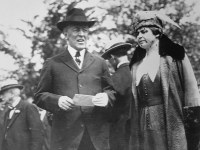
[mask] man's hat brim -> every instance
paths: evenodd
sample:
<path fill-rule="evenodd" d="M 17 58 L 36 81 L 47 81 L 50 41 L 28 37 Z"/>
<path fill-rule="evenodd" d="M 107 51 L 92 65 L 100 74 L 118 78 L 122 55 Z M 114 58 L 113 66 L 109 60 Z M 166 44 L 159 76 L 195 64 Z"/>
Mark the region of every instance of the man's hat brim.
<path fill-rule="evenodd" d="M 58 21 L 57 26 L 59 30 L 63 31 L 64 28 L 69 25 L 75 25 L 88 26 L 89 28 L 93 26 L 94 25 L 96 21 L 61 21 L 63 22 L 59 22 Z"/>
<path fill-rule="evenodd" d="M 105 51 L 102 55 L 103 58 L 105 59 L 109 59 L 112 53 L 113 54 L 118 52 L 116 51 L 123 50 L 123 52 L 127 52 L 129 49 L 130 51 L 130 49 L 132 46 L 132 44 L 128 43 L 118 43 L 116 44 L 115 44 Z"/>
<path fill-rule="evenodd" d="M 12 84 L 4 86 L 3 86 L 0 91 L 0 95 L 1 94 L 6 91 L 13 88 L 17 88 L 21 90 L 25 87 L 24 86 L 17 84 Z"/>

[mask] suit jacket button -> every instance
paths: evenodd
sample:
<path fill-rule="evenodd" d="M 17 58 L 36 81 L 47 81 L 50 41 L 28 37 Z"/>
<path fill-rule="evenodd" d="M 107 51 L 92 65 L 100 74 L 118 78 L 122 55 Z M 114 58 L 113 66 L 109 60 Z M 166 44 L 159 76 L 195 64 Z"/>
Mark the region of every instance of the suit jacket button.
<path fill-rule="evenodd" d="M 83 85 L 79 84 L 79 88 L 83 87 L 81 86 Z"/>

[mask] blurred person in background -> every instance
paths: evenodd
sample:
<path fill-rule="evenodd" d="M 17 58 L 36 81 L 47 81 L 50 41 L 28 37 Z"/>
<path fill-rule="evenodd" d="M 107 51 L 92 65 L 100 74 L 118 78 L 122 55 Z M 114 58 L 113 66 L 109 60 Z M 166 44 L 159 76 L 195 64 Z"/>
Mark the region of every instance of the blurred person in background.
<path fill-rule="evenodd" d="M 51 140 L 50 150 L 56 150 L 109 150 L 109 130 L 110 124 L 108 118 L 108 114 L 115 100 L 115 93 L 112 87 L 112 82 L 109 73 L 108 67 L 104 59 L 88 52 L 87 47 L 87 40 L 89 32 L 89 28 L 93 26 L 96 21 L 88 21 L 83 10 L 78 8 L 73 8 L 68 10 L 67 15 L 64 21 L 58 23 L 57 26 L 64 34 L 68 43 L 66 50 L 62 53 L 47 60 L 43 68 L 38 86 L 36 90 L 34 103 L 38 105 L 41 108 L 53 113 L 52 121 Z M 81 105 L 75 105 L 73 98 L 75 94 L 81 94 L 93 96 L 90 105 L 86 105 L 86 101 Z"/>
<path fill-rule="evenodd" d="M 159 12 L 149 11 L 141 11 L 135 15 L 133 27 L 138 45 L 135 50 L 130 64 L 132 76 L 132 91 L 134 99 L 131 105 L 131 129 L 130 150 L 184 150 L 191 149 L 190 147 L 192 143 L 187 143 L 186 136 L 186 130 L 184 122 L 184 112 L 187 108 L 191 109 L 195 108 L 199 109 L 200 103 L 200 93 L 199 95 L 197 84 L 192 67 L 183 47 L 169 39 L 163 32 L 163 23 L 164 21 L 179 27 L 178 25 L 165 15 L 161 15 Z"/>
<path fill-rule="evenodd" d="M 22 99 L 20 95 L 21 95 L 21 91 L 23 88 L 23 86 L 18 84 L 16 80 L 6 80 L 4 84 L 1 88 L 0 91 L 0 95 L 2 96 L 2 100 L 5 101 L 5 107 L 7 107 L 7 110 L 4 117 L 3 132 L 0 133 L 3 135 L 1 150 L 42 150 L 43 140 L 43 130 L 38 111 L 35 105 L 29 103 Z"/>
<path fill-rule="evenodd" d="M 38 108 L 39 113 L 40 115 L 40 119 L 42 122 L 43 127 L 44 131 L 44 141 L 42 150 L 50 150 L 50 146 L 51 130 L 51 125 L 48 119 L 48 113 L 50 113 L 45 110 L 40 108 Z"/>
<path fill-rule="evenodd" d="M 117 92 L 116 96 L 116 100 L 114 104 L 112 109 L 110 119 L 111 117 L 110 140 L 110 144 L 111 150 L 127 150 L 128 148 L 128 144 L 130 132 L 128 128 L 130 127 L 128 119 L 129 114 L 130 102 L 132 98 L 131 85 L 132 81 L 131 74 L 129 66 L 129 62 L 127 54 L 127 51 L 131 49 L 132 44 L 127 43 L 123 42 L 118 42 L 109 47 L 102 55 L 103 58 L 109 61 L 112 67 L 113 69 L 114 67 L 115 72 L 113 72 L 111 78 L 112 78 L 114 90 Z"/>
<path fill-rule="evenodd" d="M 50 145 L 51 129 L 51 120 L 49 120 L 49 116 L 47 116 L 51 114 L 45 110 L 38 107 L 37 106 L 40 117 L 40 119 L 42 123 L 44 131 L 44 141 L 43 143 L 42 150 L 48 150 L 50 149 Z M 33 98 L 31 97 L 29 97 L 26 101 L 30 103 L 34 102 L 33 101 Z"/>
<path fill-rule="evenodd" d="M 0 133 L 3 133 L 3 126 L 5 111 L 6 113 L 5 106 L 5 100 L 4 102 L 2 98 L 0 98 Z M 1 146 L 3 138 L 3 134 L 0 134 L 0 150 L 1 150 Z"/>

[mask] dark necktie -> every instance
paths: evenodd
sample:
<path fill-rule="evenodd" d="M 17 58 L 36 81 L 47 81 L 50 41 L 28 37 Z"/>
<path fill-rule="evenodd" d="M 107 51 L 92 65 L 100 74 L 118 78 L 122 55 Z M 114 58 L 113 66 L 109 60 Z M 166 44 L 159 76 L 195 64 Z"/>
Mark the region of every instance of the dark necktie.
<path fill-rule="evenodd" d="M 76 61 L 79 66 L 81 62 L 79 58 L 80 56 L 80 51 L 77 51 L 75 55 L 75 61 Z"/>

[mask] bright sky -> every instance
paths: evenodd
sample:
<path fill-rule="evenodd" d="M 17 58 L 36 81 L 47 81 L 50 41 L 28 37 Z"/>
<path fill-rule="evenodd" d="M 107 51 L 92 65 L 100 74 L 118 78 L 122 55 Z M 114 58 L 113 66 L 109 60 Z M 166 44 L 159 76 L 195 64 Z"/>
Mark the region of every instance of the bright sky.
<path fill-rule="evenodd" d="M 42 18 L 46 13 L 46 6 L 43 2 L 43 0 L 0 0 L 0 30 L 2 30 L 7 36 L 6 40 L 7 39 L 11 44 L 16 46 L 16 51 L 23 54 L 26 57 L 30 57 L 30 53 L 31 49 L 30 50 L 31 43 L 30 41 L 23 37 L 21 32 L 14 30 L 16 28 L 20 28 L 26 30 L 28 30 L 27 25 L 23 22 L 20 20 L 32 21 L 34 16 L 38 15 Z M 15 69 L 15 67 L 12 60 L 9 56 L 5 56 L 5 55 L 1 53 L 0 56 L 0 69 L 4 68 L 5 70 L 9 69 L 10 70 Z M 2 74 L 1 69 L 0 71 Z"/>

